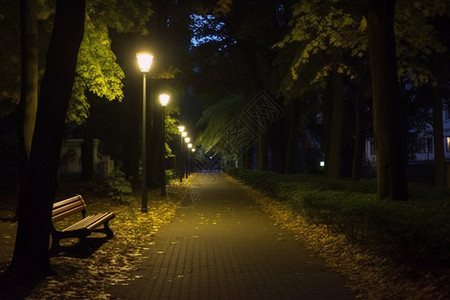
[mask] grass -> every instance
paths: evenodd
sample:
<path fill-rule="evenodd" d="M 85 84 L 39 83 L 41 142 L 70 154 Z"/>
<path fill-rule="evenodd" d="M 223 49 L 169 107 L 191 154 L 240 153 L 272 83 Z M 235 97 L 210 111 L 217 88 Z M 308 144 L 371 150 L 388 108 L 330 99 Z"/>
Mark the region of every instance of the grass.
<path fill-rule="evenodd" d="M 302 216 L 311 224 L 324 225 L 333 232 L 344 234 L 348 241 L 370 249 L 401 264 L 406 264 L 415 268 L 437 272 L 447 272 L 450 261 L 450 224 L 447 220 L 450 213 L 449 198 L 450 194 L 449 190 L 436 190 L 431 185 L 414 183 L 409 186 L 410 201 L 400 202 L 376 201 L 376 186 L 374 180 L 362 180 L 357 182 L 344 179 L 330 179 L 317 175 L 300 174 L 296 175 L 282 175 L 270 172 L 262 172 L 240 169 L 232 169 L 227 172 L 241 181 L 270 195 L 289 207 L 292 211 Z"/>

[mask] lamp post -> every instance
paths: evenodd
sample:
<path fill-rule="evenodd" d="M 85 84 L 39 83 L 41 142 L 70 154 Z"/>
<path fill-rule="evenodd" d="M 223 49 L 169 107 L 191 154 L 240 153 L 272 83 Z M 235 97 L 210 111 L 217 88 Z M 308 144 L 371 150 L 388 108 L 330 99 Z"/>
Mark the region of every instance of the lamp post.
<path fill-rule="evenodd" d="M 178 155 L 178 171 L 180 179 L 180 184 L 182 181 L 182 145 L 182 141 L 183 137 L 182 135 L 185 129 L 185 127 L 181 125 L 177 127 L 180 133 L 180 145 Z"/>
<path fill-rule="evenodd" d="M 187 179 L 189 175 L 188 173 L 189 155 L 189 149 L 187 149 L 188 152 L 187 153 L 185 165 L 185 178 Z M 190 141 L 190 137 L 185 137 L 184 140 L 187 146 L 188 146 L 188 145 Z"/>
<path fill-rule="evenodd" d="M 190 174 L 191 165 L 190 156 L 191 149 L 193 145 L 191 144 L 193 143 L 188 143 L 187 148 L 188 146 L 187 162 L 187 167 L 186 178 L 188 178 Z"/>
<path fill-rule="evenodd" d="M 186 131 L 182 131 L 180 135 L 180 183 L 181 183 L 184 175 L 183 168 L 184 170 L 183 157 L 183 139 L 187 136 L 187 132 Z"/>
<path fill-rule="evenodd" d="M 159 96 L 159 100 L 162 107 L 162 131 L 161 152 L 161 195 L 162 197 L 166 197 L 166 178 L 165 171 L 166 167 L 165 160 L 165 109 L 169 101 L 170 97 L 168 94 L 160 94 Z"/>
<path fill-rule="evenodd" d="M 136 55 L 138 62 L 140 70 L 143 75 L 143 96 L 142 119 L 142 160 L 143 168 L 142 191 L 142 201 L 141 212 L 148 212 L 147 203 L 147 184 L 146 161 L 146 101 L 146 75 L 149 71 L 153 60 L 153 56 L 147 53 L 137 53 Z"/>

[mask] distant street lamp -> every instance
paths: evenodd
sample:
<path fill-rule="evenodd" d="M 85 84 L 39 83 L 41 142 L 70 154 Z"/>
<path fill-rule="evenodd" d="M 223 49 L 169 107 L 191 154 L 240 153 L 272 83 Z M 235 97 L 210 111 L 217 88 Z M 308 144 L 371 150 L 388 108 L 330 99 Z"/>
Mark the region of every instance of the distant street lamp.
<path fill-rule="evenodd" d="M 143 96 L 142 119 L 142 160 L 143 168 L 142 191 L 142 205 L 141 210 L 143 213 L 148 212 L 147 203 L 147 184 L 146 161 L 146 155 L 147 157 L 146 150 L 146 73 L 148 73 L 152 64 L 153 56 L 147 53 L 137 53 L 136 55 L 138 62 L 140 70 L 143 75 Z"/>
<path fill-rule="evenodd" d="M 162 127 L 161 158 L 161 170 L 162 168 L 161 175 L 161 195 L 162 197 L 166 197 L 166 178 L 165 171 L 166 167 L 165 160 L 165 109 L 169 101 L 170 97 L 168 94 L 160 94 L 159 96 L 159 100 L 162 107 Z"/>

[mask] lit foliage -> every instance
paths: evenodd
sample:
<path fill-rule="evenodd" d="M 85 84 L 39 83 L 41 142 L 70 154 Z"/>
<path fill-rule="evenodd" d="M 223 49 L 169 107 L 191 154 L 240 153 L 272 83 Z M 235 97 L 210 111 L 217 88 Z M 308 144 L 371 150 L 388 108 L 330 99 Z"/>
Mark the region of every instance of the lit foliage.
<path fill-rule="evenodd" d="M 67 121 L 72 121 L 78 123 L 83 123 L 88 117 L 89 104 L 86 97 L 85 92 L 88 91 L 99 97 L 105 98 L 111 101 L 116 100 L 121 101 L 124 97 L 122 89 L 123 85 L 122 80 L 125 76 L 123 71 L 116 61 L 116 57 L 111 48 L 111 41 L 109 37 L 109 30 L 111 28 L 119 32 L 139 32 L 143 34 L 148 33 L 144 26 L 151 13 L 150 7 L 138 1 L 128 1 L 124 3 L 118 3 L 118 1 L 109 1 L 107 5 L 100 1 L 89 1 L 87 7 L 84 38 L 79 53 L 74 87 L 67 117 Z"/>
<path fill-rule="evenodd" d="M 173 137 L 177 137 L 179 136 L 179 132 L 178 128 L 179 124 L 179 120 L 173 116 L 177 116 L 180 114 L 180 110 L 178 105 L 168 103 L 170 104 L 166 107 L 165 122 L 165 149 L 166 157 L 173 157 L 174 155 L 168 143 Z M 171 94 L 171 98 L 175 98 L 176 96 Z M 175 102 L 175 99 L 171 99 L 171 102 Z"/>
<path fill-rule="evenodd" d="M 201 117 L 198 122 L 198 126 L 207 125 L 204 131 L 198 136 L 197 143 L 202 145 L 208 153 L 213 147 L 215 152 L 220 153 L 227 154 L 230 150 L 222 147 L 226 144 L 221 143 L 221 137 L 225 135 L 227 130 L 231 130 L 235 124 L 236 118 L 239 114 L 245 99 L 243 95 L 235 95 L 233 94 L 228 97 L 223 98 L 218 102 L 210 106 L 204 110 Z"/>
<path fill-rule="evenodd" d="M 327 55 L 331 58 L 338 48 L 354 57 L 367 58 L 368 43 L 367 34 L 367 21 L 360 8 L 361 4 L 346 0 L 325 0 L 305 1 L 301 0 L 293 6 L 293 18 L 290 23 L 292 30 L 284 39 L 277 43 L 275 47 L 284 47 L 289 43 L 299 43 L 299 54 L 293 61 L 291 67 L 291 75 L 294 80 L 298 79 L 300 70 L 302 71 L 307 66 L 311 67 L 311 62 L 314 56 Z M 440 15 L 449 15 L 450 6 L 447 1 L 437 1 L 421 0 L 412 2 L 408 1 L 397 1 L 395 16 L 395 31 L 397 44 L 398 70 L 400 78 L 408 76 L 415 85 L 423 84 L 433 79 L 430 70 L 426 67 L 432 54 L 445 52 L 446 48 L 438 38 L 434 27 L 428 23 L 428 18 Z M 345 74 L 351 79 L 356 79 L 357 73 L 349 64 L 342 61 L 334 61 L 329 59 L 316 66 L 316 75 L 312 82 L 317 83 L 328 77 L 332 68 L 337 68 L 338 73 Z"/>
<path fill-rule="evenodd" d="M 86 21 L 84 38 L 79 52 L 74 89 L 72 96 L 68 117 L 68 121 L 74 121 L 81 124 L 88 116 L 88 112 L 89 104 L 84 93 L 86 90 L 100 97 L 103 97 L 109 100 L 117 100 L 121 101 L 123 99 L 122 82 L 124 75 L 123 71 L 116 62 L 116 58 L 111 49 L 111 42 L 108 35 L 108 29 L 106 25 L 100 23 L 94 24 L 88 15 Z"/>
<path fill-rule="evenodd" d="M 300 52 L 298 56 L 292 64 L 291 73 L 293 79 L 298 79 L 298 73 L 300 68 L 309 63 L 312 57 L 319 54 L 326 54 L 332 56 L 336 49 L 345 49 L 350 51 L 352 56 L 363 57 L 366 50 L 368 42 L 365 34 L 366 24 L 365 20 L 361 15 L 357 16 L 342 8 L 342 2 L 349 2 L 346 0 L 318 0 L 314 1 L 301 1 L 293 6 L 293 18 L 290 23 L 292 30 L 284 39 L 274 46 L 283 47 L 288 43 L 300 42 Z M 332 63 L 323 65 L 317 73 L 313 82 L 318 82 L 329 76 L 331 69 L 336 66 Z M 337 68 L 339 73 L 345 74 L 352 79 L 355 78 L 355 73 L 351 67 L 339 61 Z"/>
<path fill-rule="evenodd" d="M 76 78 L 68 113 L 67 120 L 81 123 L 85 121 L 88 116 L 89 105 L 85 93 L 87 91 L 110 100 L 123 100 L 122 81 L 125 75 L 116 61 L 116 57 L 111 48 L 111 41 L 109 37 L 109 30 L 112 29 L 120 33 L 129 32 L 149 34 L 145 26 L 152 13 L 149 1 L 119 1 L 115 0 L 107 1 L 96 0 L 87 1 L 85 31 L 84 37 L 79 53 Z M 5 79 L 0 82 L 0 101 L 2 115 L 10 113 L 18 103 L 20 92 L 20 33 L 20 28 L 19 1 L 10 1 L 0 0 L 0 26 L 5 29 L 0 32 L 0 71 Z M 43 63 L 49 36 L 55 4 L 53 0 L 38 0 L 39 39 L 40 53 L 40 73 L 42 77 L 45 63 Z"/>
<path fill-rule="evenodd" d="M 435 28 L 428 21 L 433 17 L 445 15 L 450 16 L 450 4 L 446 1 L 436 1 L 422 0 L 413 2 L 402 0 L 397 4 L 395 14 L 395 26 L 398 73 L 400 78 L 404 77 L 408 77 L 415 86 L 430 83 L 435 84 L 435 80 L 429 67 L 433 56 L 437 54 L 444 53 L 448 50 L 447 46 L 442 43 L 438 36 Z"/>

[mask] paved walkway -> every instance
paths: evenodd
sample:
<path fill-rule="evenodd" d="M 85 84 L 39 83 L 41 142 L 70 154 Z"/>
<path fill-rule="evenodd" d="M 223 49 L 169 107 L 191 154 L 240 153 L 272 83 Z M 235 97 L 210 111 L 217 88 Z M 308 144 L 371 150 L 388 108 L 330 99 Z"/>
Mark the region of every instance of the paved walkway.
<path fill-rule="evenodd" d="M 222 174 L 194 174 L 193 183 L 202 188 L 194 205 L 179 208 L 173 222 L 162 229 L 148 252 L 140 270 L 135 272 L 129 285 L 112 287 L 106 292 L 112 295 L 112 299 L 355 299 L 354 295 L 345 286 L 346 280 L 327 268 L 321 259 L 317 258 L 301 244 L 275 225 L 251 200 L 251 196 L 237 185 L 229 181 Z"/>

